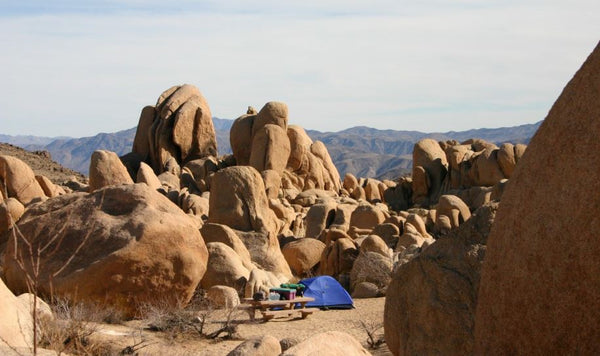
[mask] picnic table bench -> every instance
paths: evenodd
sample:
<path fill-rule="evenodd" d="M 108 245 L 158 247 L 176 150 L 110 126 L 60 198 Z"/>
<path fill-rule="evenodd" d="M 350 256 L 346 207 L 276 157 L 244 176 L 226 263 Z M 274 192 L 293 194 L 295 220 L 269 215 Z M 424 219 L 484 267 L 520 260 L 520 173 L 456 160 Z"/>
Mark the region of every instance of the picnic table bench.
<path fill-rule="evenodd" d="M 314 298 L 308 297 L 299 297 L 289 300 L 268 300 L 256 301 L 250 298 L 244 299 L 245 307 L 249 314 L 252 321 L 255 317 L 255 311 L 257 310 L 261 312 L 264 321 L 268 321 L 278 316 L 287 317 L 295 314 L 304 319 L 309 315 L 318 310 L 317 308 L 306 308 L 307 303 L 314 301 Z M 296 308 L 297 303 L 300 307 Z"/>

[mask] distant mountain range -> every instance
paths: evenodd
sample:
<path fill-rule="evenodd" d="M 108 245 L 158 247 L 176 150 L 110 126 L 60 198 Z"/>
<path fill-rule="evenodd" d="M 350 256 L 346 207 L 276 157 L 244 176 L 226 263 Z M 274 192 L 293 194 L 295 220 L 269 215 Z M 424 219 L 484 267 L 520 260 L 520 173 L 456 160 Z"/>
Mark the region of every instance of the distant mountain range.
<path fill-rule="evenodd" d="M 453 131 L 442 133 L 427 133 L 412 131 L 380 130 L 363 126 L 355 127 L 336 132 L 323 132 L 308 130 L 306 131 L 313 140 L 320 140 L 326 145 L 335 164 L 342 176 L 347 172 L 352 173 L 359 177 L 375 177 L 381 179 L 393 179 L 411 171 L 412 165 L 412 152 L 415 143 L 424 138 L 431 138 L 438 141 L 455 140 L 461 142 L 471 138 L 479 138 L 497 144 L 506 142 L 519 143 L 528 143 L 539 127 L 541 121 L 534 124 L 527 124 L 518 126 L 488 129 L 484 128 L 465 131 Z"/>
<path fill-rule="evenodd" d="M 325 143 L 334 162 L 342 176 L 346 173 L 351 173 L 359 177 L 395 178 L 410 171 L 412 162 L 412 151 L 415 143 L 424 138 L 432 138 L 438 140 L 453 140 L 462 141 L 472 138 L 480 138 L 497 144 L 505 142 L 520 143 L 527 143 L 539 127 L 541 122 L 511 127 L 439 133 L 426 133 L 415 131 L 380 130 L 363 126 L 355 127 L 336 132 L 321 132 L 313 130 L 307 130 L 308 135 L 314 140 L 319 140 Z M 29 150 L 46 150 L 50 152 L 53 159 L 68 168 L 87 174 L 89 169 L 89 159 L 94 151 L 100 149 L 111 150 L 122 156 L 131 151 L 136 128 L 112 133 L 103 133 L 90 137 L 77 138 L 0 135 L 0 141 L 23 147 Z M 219 154 L 231 153 L 229 133 L 233 120 L 213 118 L 216 133 Z"/>

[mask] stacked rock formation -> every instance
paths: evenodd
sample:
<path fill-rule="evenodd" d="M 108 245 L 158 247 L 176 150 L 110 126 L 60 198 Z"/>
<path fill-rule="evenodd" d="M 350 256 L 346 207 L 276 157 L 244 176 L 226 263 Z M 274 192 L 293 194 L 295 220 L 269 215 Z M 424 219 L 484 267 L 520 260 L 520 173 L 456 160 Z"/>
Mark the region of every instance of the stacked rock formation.
<path fill-rule="evenodd" d="M 180 166 L 190 161 L 208 156 L 217 156 L 217 147 L 212 117 L 208 104 L 203 96 L 195 86 L 186 84 L 179 86 L 174 86 L 162 93 L 154 106 L 146 106 L 141 113 L 133 145 L 132 152 L 139 155 L 140 160 L 150 164 L 156 173 L 160 174 L 166 170 L 169 161 L 172 157 Z"/>
<path fill-rule="evenodd" d="M 313 142 L 302 128 L 295 126 L 288 126 L 288 108 L 286 104 L 279 102 L 268 102 L 258 113 L 252 108 L 244 115 L 235 120 L 230 130 L 230 140 L 233 153 L 238 165 L 250 165 L 262 173 L 266 171 L 273 171 L 272 175 L 279 177 L 280 184 L 286 192 L 286 196 L 294 197 L 300 192 L 311 189 L 320 189 L 338 192 L 340 188 L 340 179 L 339 174 L 322 142 L 318 141 Z"/>
<path fill-rule="evenodd" d="M 17 158 L 3 155 L 0 158 L 0 184 L 2 199 L 14 198 L 18 200 L 21 204 L 26 205 L 37 199 L 38 200 L 46 197 L 46 194 L 38 182 L 32 169 L 26 164 Z"/>
<path fill-rule="evenodd" d="M 413 204 L 428 207 L 436 204 L 442 194 L 454 194 L 460 196 L 473 210 L 489 201 L 494 186 L 511 177 L 515 168 L 525 151 L 526 145 L 520 144 L 503 143 L 500 147 L 480 139 L 472 139 L 459 143 L 455 141 L 437 142 L 431 139 L 424 139 L 417 143 L 413 152 L 413 163 L 411 193 Z"/>
<path fill-rule="evenodd" d="M 1 236 L 6 232 L 13 228 L 12 227 L 21 217 L 25 211 L 26 206 L 34 203 L 43 201 L 47 199 L 61 195 L 66 194 L 65 189 L 52 183 L 47 177 L 40 175 L 36 175 L 28 165 L 19 159 L 15 157 L 4 155 L 0 155 L 0 245 L 8 239 Z"/>

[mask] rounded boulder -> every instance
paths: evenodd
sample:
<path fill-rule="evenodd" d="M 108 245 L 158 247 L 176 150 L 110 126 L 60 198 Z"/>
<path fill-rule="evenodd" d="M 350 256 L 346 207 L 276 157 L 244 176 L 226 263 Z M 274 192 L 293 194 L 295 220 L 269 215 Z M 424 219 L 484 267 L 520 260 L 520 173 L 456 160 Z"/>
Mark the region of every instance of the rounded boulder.
<path fill-rule="evenodd" d="M 162 195 L 144 184 L 132 184 L 101 189 L 91 194 L 77 193 L 57 197 L 29 208 L 17 224 L 20 231 L 30 242 L 34 253 L 39 249 L 44 251 L 41 258 L 39 281 L 41 294 L 58 296 L 77 301 L 88 301 L 108 304 L 120 309 L 127 315 L 133 316 L 142 305 L 160 300 L 174 305 L 190 300 L 197 285 L 205 273 L 208 254 L 205 244 L 193 220 Z M 15 250 L 28 262 L 29 249 L 23 244 L 8 243 L 6 252 L 4 270 L 7 286 L 19 293 L 27 291 L 27 282 L 18 261 L 14 260 Z M 32 266 L 26 264 L 27 272 L 31 273 Z"/>

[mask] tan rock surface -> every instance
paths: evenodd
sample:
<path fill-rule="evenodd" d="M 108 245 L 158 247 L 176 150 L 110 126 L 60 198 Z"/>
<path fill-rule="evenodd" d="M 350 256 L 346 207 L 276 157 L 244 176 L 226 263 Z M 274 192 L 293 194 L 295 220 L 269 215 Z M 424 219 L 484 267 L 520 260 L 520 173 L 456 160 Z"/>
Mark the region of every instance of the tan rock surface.
<path fill-rule="evenodd" d="M 260 268 L 274 274 L 283 284 L 292 278 L 292 272 L 281 251 L 277 235 L 270 233 L 236 231 L 236 232 L 248 250 L 250 254 L 253 264 Z"/>
<path fill-rule="evenodd" d="M 5 186 L 6 191 L 2 189 L 1 193 L 4 199 L 11 197 L 15 198 L 25 205 L 29 204 L 34 199 L 46 196 L 43 190 L 37 181 L 34 173 L 28 165 L 19 159 L 15 157 L 4 155 L 0 155 L 0 178 Z M 4 196 L 5 192 L 9 195 Z"/>
<path fill-rule="evenodd" d="M 359 252 L 357 247 L 354 241 L 348 238 L 340 238 L 333 242 L 324 249 L 321 258 L 319 268 L 319 275 L 329 275 L 336 278 L 341 274 L 351 273 L 350 272 Z"/>
<path fill-rule="evenodd" d="M 162 185 L 161 181 L 158 178 L 150 166 L 143 162 L 141 162 L 137 173 L 136 182 L 139 183 L 146 183 L 149 187 L 153 189 L 159 189 Z"/>
<path fill-rule="evenodd" d="M 211 186 L 211 193 L 209 222 L 227 225 L 236 230 L 277 233 L 278 228 L 277 218 L 269 206 L 262 177 L 256 169 L 246 166 L 236 166 L 223 169 L 214 174 Z"/>
<path fill-rule="evenodd" d="M 279 127 L 285 131 L 287 131 L 288 119 L 288 108 L 286 104 L 282 102 L 272 101 L 265 104 L 257 114 L 252 127 L 252 134 L 253 138 L 264 126 L 271 124 Z"/>
<path fill-rule="evenodd" d="M 18 348 L 23 347 L 28 348 L 32 346 L 33 335 L 32 334 L 32 327 L 33 323 L 29 308 L 28 308 L 7 288 L 2 279 L 0 279 L 0 346 L 6 346 Z"/>
<path fill-rule="evenodd" d="M 252 298 L 254 294 L 260 291 L 268 295 L 271 287 L 278 286 L 282 283 L 288 282 L 289 278 L 282 279 L 277 276 L 273 273 L 260 268 L 254 268 L 250 273 L 248 280 L 245 287 L 244 296 L 247 298 Z"/>
<path fill-rule="evenodd" d="M 509 143 L 503 143 L 500 148 L 497 156 L 498 164 L 503 173 L 506 178 L 510 178 L 511 177 L 516 165 L 515 153 L 515 149 L 513 144 Z"/>
<path fill-rule="evenodd" d="M 338 171 L 332 160 L 326 147 L 321 141 L 315 141 L 311 146 L 311 152 L 322 162 L 323 170 L 324 168 L 323 175 L 324 182 L 323 189 L 332 191 L 337 192 L 340 190 L 341 186 L 340 176 Z"/>
<path fill-rule="evenodd" d="M 328 229 L 335 219 L 337 204 L 335 201 L 329 201 L 322 203 L 318 203 L 311 206 L 308 211 L 305 218 L 306 226 L 306 237 L 314 238 L 318 238 L 323 230 Z"/>
<path fill-rule="evenodd" d="M 392 262 L 390 255 L 383 255 L 377 252 L 361 251 L 353 265 L 350 274 L 350 282 L 351 290 L 355 289 L 357 285 L 363 282 L 369 282 L 375 284 L 381 289 L 386 289 L 391 280 Z"/>
<path fill-rule="evenodd" d="M 289 139 L 285 130 L 277 125 L 268 124 L 255 131 L 252 141 L 252 146 L 249 160 L 249 164 L 260 172 L 267 170 L 273 170 L 281 174 L 286 167 L 290 153 L 290 146 Z"/>
<path fill-rule="evenodd" d="M 40 288 L 42 295 L 50 295 L 51 283 L 54 296 L 111 304 L 132 316 L 142 304 L 158 300 L 174 304 L 188 301 L 205 272 L 208 255 L 204 242 L 193 221 L 165 197 L 143 184 L 104 188 L 92 194 L 77 193 L 57 197 L 29 208 L 18 224 L 19 230 L 32 244 L 34 250 L 49 243 L 48 247 L 41 260 Z M 14 244 L 8 243 L 3 267 L 7 285 L 15 292 L 26 292 L 27 288 L 23 273 L 14 259 Z M 27 250 L 21 243 L 17 247 L 27 262 Z"/>
<path fill-rule="evenodd" d="M 378 253 L 383 256 L 388 257 L 390 256 L 390 248 L 387 246 L 385 241 L 380 237 L 376 235 L 369 235 L 364 239 L 360 245 L 360 251 L 365 252 L 373 252 Z"/>
<path fill-rule="evenodd" d="M 206 293 L 206 298 L 210 301 L 211 305 L 220 308 L 234 308 L 240 304 L 240 299 L 238 293 L 238 291 L 231 287 L 219 285 L 214 286 L 209 288 Z"/>
<path fill-rule="evenodd" d="M 238 165 L 249 165 L 252 143 L 252 128 L 256 115 L 248 115 L 246 114 L 236 119 L 232 125 L 230 132 L 230 144 Z"/>
<path fill-rule="evenodd" d="M 311 238 L 301 238 L 286 244 L 282 249 L 282 253 L 294 274 L 298 276 L 307 276 L 313 268 L 319 263 L 322 253 L 325 248 L 325 244 L 318 240 Z"/>
<path fill-rule="evenodd" d="M 250 254 L 242 241 L 234 231 L 234 230 L 225 225 L 212 223 L 207 223 L 202 226 L 200 231 L 206 243 L 215 242 L 221 242 L 232 248 L 240 258 L 244 267 L 250 271 L 255 267 L 252 263 Z"/>
<path fill-rule="evenodd" d="M 261 173 L 265 186 L 265 190 L 266 194 L 269 199 L 275 199 L 279 196 L 279 192 L 281 187 L 281 174 L 274 170 L 268 169 L 270 170 L 263 170 Z"/>
<path fill-rule="evenodd" d="M 283 356 L 299 356 L 318 355 L 341 356 L 359 356 L 370 355 L 370 353 L 355 339 L 350 335 L 344 332 L 334 331 L 331 331 L 315 335 L 297 345 L 294 346 L 283 353 Z"/>
<path fill-rule="evenodd" d="M 102 150 L 97 150 L 92 154 L 90 162 L 89 177 L 90 193 L 104 187 L 125 184 L 134 184 L 127 170 L 118 157 L 114 152 Z"/>
<path fill-rule="evenodd" d="M 467 220 L 471 217 L 471 213 L 468 207 L 459 197 L 451 195 L 444 195 L 440 197 L 437 209 L 436 211 L 438 220 L 442 216 L 446 216 L 449 220 L 451 228 L 456 228 L 462 223 Z"/>
<path fill-rule="evenodd" d="M 175 86 L 163 92 L 158 99 L 155 107 L 145 107 L 142 111 L 133 145 L 133 152 L 139 154 L 141 158 L 151 165 L 154 171 L 159 174 L 165 171 L 167 162 L 171 159 L 182 165 L 189 161 L 208 156 L 216 156 L 217 152 L 216 138 L 210 110 L 206 100 L 196 87 L 188 84 Z"/>
<path fill-rule="evenodd" d="M 496 205 L 480 208 L 472 218 L 449 234 L 439 239 L 413 259 L 397 268 L 392 276 L 392 280 L 387 290 L 384 317 L 385 338 L 388 346 L 394 355 L 419 355 L 432 354 L 469 355 L 473 354 L 473 340 L 474 318 L 481 267 L 485 253 L 485 244 L 497 209 Z"/>
<path fill-rule="evenodd" d="M 48 178 L 42 175 L 36 175 L 35 177 L 37 181 L 47 197 L 55 197 L 62 194 L 66 194 L 63 188 L 56 185 Z"/>
<path fill-rule="evenodd" d="M 25 207 L 17 199 L 13 198 L 8 198 L 0 203 L 0 244 L 6 241 L 6 238 L 2 237 L 5 232 L 11 229 L 13 225 L 18 221 L 25 212 Z"/>
<path fill-rule="evenodd" d="M 356 227 L 360 229 L 373 229 L 376 225 L 381 224 L 385 220 L 385 216 L 381 210 L 377 207 L 370 204 L 361 203 L 351 214 L 350 225 Z"/>
<path fill-rule="evenodd" d="M 380 237 L 388 247 L 393 248 L 396 246 L 400 233 L 400 228 L 396 224 L 390 223 L 383 223 L 378 225 L 372 230 L 371 234 L 375 235 Z"/>
<path fill-rule="evenodd" d="M 497 183 L 501 180 L 505 178 L 504 174 L 500 167 L 498 160 L 498 149 L 487 148 L 477 156 L 473 161 L 473 165 L 469 172 L 474 185 L 481 186 L 491 186 Z"/>
<path fill-rule="evenodd" d="M 201 285 L 203 289 L 208 289 L 214 286 L 219 285 L 231 287 L 238 291 L 242 291 L 244 288 L 249 276 L 249 271 L 244 266 L 241 259 L 233 249 L 225 244 L 220 242 L 210 242 L 206 244 L 209 254 L 206 272 L 202 278 Z"/>
<path fill-rule="evenodd" d="M 156 111 L 154 106 L 147 106 L 142 109 L 136 130 L 136 132 L 132 148 L 132 152 L 139 154 L 142 160 L 146 160 L 150 154 L 150 132 L 154 119 L 156 115 Z"/>
<path fill-rule="evenodd" d="M 379 181 L 372 179 L 367 179 L 367 180 L 364 187 L 366 200 L 372 203 L 377 202 L 381 202 L 382 200 L 382 195 L 380 194 L 379 187 Z"/>
<path fill-rule="evenodd" d="M 490 236 L 482 273 L 476 321 L 476 354 L 600 354 L 600 297 L 600 245 L 596 242 L 600 224 L 598 195 L 589 190 L 598 187 L 600 159 L 598 134 L 600 127 L 600 47 L 598 45 L 560 95 L 520 160 L 507 187 Z"/>
<path fill-rule="evenodd" d="M 272 336 L 268 335 L 263 335 L 251 338 L 243 342 L 228 354 L 228 356 L 276 356 L 280 355 L 282 350 L 280 345 L 279 340 Z"/>
<path fill-rule="evenodd" d="M 419 166 L 423 168 L 427 174 L 429 181 L 427 194 L 425 204 L 435 203 L 439 197 L 442 183 L 446 176 L 448 169 L 448 164 L 445 152 L 441 148 L 437 141 L 430 139 L 423 139 L 416 143 L 413 150 L 413 178 L 414 176 L 414 169 Z M 413 189 L 418 198 L 417 192 L 414 188 L 415 181 L 413 179 Z"/>

